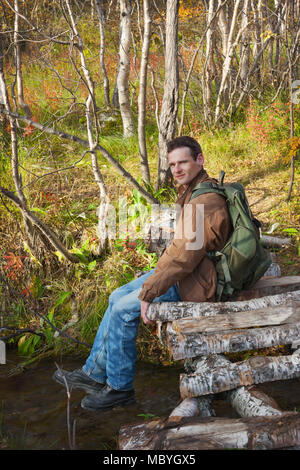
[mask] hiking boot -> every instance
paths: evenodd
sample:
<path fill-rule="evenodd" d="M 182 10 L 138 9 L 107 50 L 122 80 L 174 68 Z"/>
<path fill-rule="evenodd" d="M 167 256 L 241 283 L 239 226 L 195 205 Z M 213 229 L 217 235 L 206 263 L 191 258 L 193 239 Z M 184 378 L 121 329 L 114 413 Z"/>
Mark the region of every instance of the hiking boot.
<path fill-rule="evenodd" d="M 85 396 L 81 402 L 81 407 L 87 410 L 94 411 L 106 411 L 111 409 L 117 406 L 124 406 L 135 403 L 135 395 L 134 390 L 125 391 L 117 390 L 112 389 L 107 383 L 101 391 Z"/>
<path fill-rule="evenodd" d="M 64 376 L 66 380 L 68 385 L 74 389 L 82 389 L 89 393 L 99 392 L 103 388 L 105 384 L 99 383 L 92 379 L 80 368 L 73 371 L 74 372 L 69 372 L 62 369 L 55 371 L 52 378 L 61 385 L 65 386 Z"/>

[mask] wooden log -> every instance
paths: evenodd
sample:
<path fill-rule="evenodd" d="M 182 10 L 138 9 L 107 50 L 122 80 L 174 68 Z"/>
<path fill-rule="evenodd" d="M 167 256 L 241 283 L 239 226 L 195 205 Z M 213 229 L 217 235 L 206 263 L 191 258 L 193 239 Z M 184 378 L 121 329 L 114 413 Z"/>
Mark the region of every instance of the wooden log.
<path fill-rule="evenodd" d="M 244 290 L 237 294 L 235 300 L 244 300 L 256 298 L 264 296 L 278 294 L 286 292 L 291 292 L 300 289 L 300 276 L 284 276 L 286 277 L 272 278 L 262 278 L 256 283 L 254 287 L 250 289 Z"/>
<path fill-rule="evenodd" d="M 225 392 L 222 395 L 241 417 L 258 416 L 272 416 L 279 415 L 283 413 L 274 399 L 270 397 L 260 390 L 255 386 L 246 387 L 244 386 L 236 389 Z M 228 367 L 231 363 L 224 355 L 211 355 L 204 358 L 202 357 L 192 360 L 186 360 L 185 367 L 186 371 L 200 372 L 200 373 L 204 374 L 213 367 Z"/>
<path fill-rule="evenodd" d="M 187 358 L 195 357 L 200 355 L 217 354 L 225 352 L 237 352 L 289 344 L 299 338 L 300 332 L 300 322 L 291 324 L 261 328 L 235 330 L 231 330 L 223 332 L 219 332 L 198 334 L 178 335 L 172 328 L 171 324 L 167 324 L 165 343 L 174 360 L 179 360 Z"/>
<path fill-rule="evenodd" d="M 272 263 L 266 272 L 264 273 L 263 277 L 280 277 L 281 275 L 281 271 L 280 266 L 276 263 Z"/>
<path fill-rule="evenodd" d="M 212 367 L 204 373 L 198 372 L 191 374 L 180 374 L 180 388 L 181 398 L 194 397 L 221 392 L 234 389 L 241 386 L 246 386 L 279 380 L 285 380 L 300 377 L 300 355 L 294 354 L 288 356 L 270 357 L 260 356 L 252 357 L 248 360 L 235 363 L 231 363 L 226 367 L 222 366 Z"/>
<path fill-rule="evenodd" d="M 287 246 L 291 244 L 291 239 L 289 238 L 284 238 L 274 237 L 266 235 L 262 235 L 261 238 L 261 242 L 263 246 L 268 247 L 278 247 Z"/>
<path fill-rule="evenodd" d="M 181 334 L 221 331 L 239 328 L 276 325 L 291 323 L 300 322 L 300 301 L 297 302 L 293 301 L 281 306 L 252 310 L 253 311 L 234 312 L 226 314 L 221 314 L 214 317 L 205 317 L 199 318 L 187 317 L 173 321 L 172 326 L 173 330 Z"/>
<path fill-rule="evenodd" d="M 119 450 L 198 450 L 221 449 L 247 449 L 256 450 L 279 449 L 296 446 L 300 444 L 300 413 L 286 413 L 279 416 L 240 418 L 236 419 L 220 418 L 201 418 L 197 417 L 161 419 L 146 423 L 122 426 L 119 435 Z"/>
<path fill-rule="evenodd" d="M 213 316 L 224 313 L 238 312 L 258 309 L 285 304 L 289 301 L 300 301 L 300 289 L 292 292 L 288 292 L 280 294 L 270 295 L 259 298 L 250 299 L 242 301 L 214 302 L 204 302 L 200 303 L 192 302 L 173 302 L 151 303 L 148 310 L 147 315 L 149 319 L 163 322 L 167 322 L 186 317 L 199 318 L 205 316 Z"/>
<path fill-rule="evenodd" d="M 210 397 L 204 398 L 187 398 L 180 403 L 172 412 L 170 415 L 170 417 L 178 416 L 183 417 L 199 416 L 204 417 L 216 416 L 216 414 L 212 407 L 212 397 L 208 396 Z"/>
<path fill-rule="evenodd" d="M 274 400 L 256 387 L 240 387 L 232 391 L 228 392 L 227 400 L 230 404 L 236 411 L 241 417 L 258 416 L 277 416 L 282 414 L 283 412 Z"/>

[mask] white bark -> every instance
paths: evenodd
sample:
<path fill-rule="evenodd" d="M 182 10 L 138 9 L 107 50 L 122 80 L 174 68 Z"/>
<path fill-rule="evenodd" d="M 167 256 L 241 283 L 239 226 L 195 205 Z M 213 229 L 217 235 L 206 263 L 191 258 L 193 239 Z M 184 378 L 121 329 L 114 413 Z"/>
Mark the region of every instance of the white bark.
<path fill-rule="evenodd" d="M 168 420 L 160 419 L 146 423 L 121 426 L 119 436 L 119 450 L 202 450 L 225 449 L 250 449 L 254 450 L 279 449 L 298 446 L 300 441 L 300 413 L 285 413 L 283 416 L 255 417 L 233 419 L 223 418 L 201 418 L 195 417 L 189 418 L 169 418 Z"/>
<path fill-rule="evenodd" d="M 167 325 L 165 342 L 172 357 L 176 360 L 195 357 L 201 355 L 217 354 L 225 352 L 238 352 L 289 344 L 296 340 L 300 334 L 300 322 L 290 324 L 250 329 L 233 330 L 208 333 L 194 333 L 184 334 L 178 333 L 172 328 L 172 324 Z"/>
<path fill-rule="evenodd" d="M 144 31 L 140 72 L 138 107 L 138 133 L 139 147 L 141 162 L 142 173 L 144 182 L 150 183 L 150 174 L 147 155 L 146 138 L 145 126 L 146 104 L 147 80 L 147 74 L 148 58 L 151 35 L 151 20 L 149 0 L 143 0 L 144 12 Z"/>
<path fill-rule="evenodd" d="M 166 183 L 167 172 L 168 168 L 167 147 L 167 141 L 174 137 L 176 119 L 178 110 L 179 96 L 179 82 L 178 59 L 178 16 L 179 0 L 167 0 L 166 23 L 166 37 L 165 70 L 164 91 L 159 122 L 159 157 L 158 180 L 158 185 L 161 186 Z"/>
<path fill-rule="evenodd" d="M 283 413 L 275 402 L 262 392 L 258 390 L 253 387 L 248 388 L 244 387 L 241 387 L 228 393 L 228 401 L 231 405 L 241 417 L 256 416 L 278 416 L 283 414 Z"/>
<path fill-rule="evenodd" d="M 267 247 L 270 246 L 276 247 L 276 246 L 280 247 L 281 246 L 286 246 L 291 244 L 291 240 L 290 238 L 286 238 L 274 237 L 266 235 L 262 235 L 261 240 L 262 245 Z"/>
<path fill-rule="evenodd" d="M 216 415 L 214 410 L 212 409 L 211 404 L 212 398 L 187 398 L 180 403 L 173 411 L 170 415 L 170 417 L 189 417 L 194 416 L 207 417 Z"/>
<path fill-rule="evenodd" d="M 100 62 L 100 66 L 103 79 L 104 100 L 106 105 L 110 105 L 109 82 L 105 65 L 105 42 L 104 27 L 103 12 L 100 3 L 100 0 L 95 0 L 97 14 L 98 16 L 99 27 L 100 39 L 100 50 L 99 54 Z M 92 1 L 92 5 L 94 4 L 93 0 Z"/>
<path fill-rule="evenodd" d="M 236 0 L 234 3 L 234 9 L 228 38 L 227 49 L 227 53 L 223 65 L 222 76 L 219 93 L 217 99 L 216 107 L 215 112 L 215 123 L 219 122 L 221 111 L 221 101 L 223 97 L 225 90 L 227 86 L 227 81 L 229 74 L 233 56 L 235 45 L 239 42 L 239 37 L 242 31 L 240 30 L 236 38 L 235 42 L 233 42 L 233 38 L 234 32 L 236 26 L 238 10 L 241 0 Z"/>
<path fill-rule="evenodd" d="M 244 0 L 242 12 L 242 18 L 241 27 L 243 30 L 241 41 L 242 41 L 241 51 L 240 68 L 240 78 L 242 83 L 242 87 L 244 87 L 246 83 L 247 76 L 249 72 L 250 48 L 250 36 L 249 29 L 247 28 L 249 21 L 249 0 Z"/>
<path fill-rule="evenodd" d="M 213 367 L 203 373 L 199 371 L 193 374 L 181 374 L 180 379 L 180 391 L 182 399 L 199 396 L 217 393 L 235 389 L 238 387 L 280 380 L 285 380 L 300 377 L 300 357 L 297 353 L 289 356 L 268 357 L 264 356 L 255 356 L 247 360 L 230 364 L 224 369 L 224 365 Z"/>
<path fill-rule="evenodd" d="M 258 416 L 273 416 L 282 414 L 282 411 L 274 400 L 256 387 L 252 386 L 248 387 L 243 386 L 236 389 L 225 392 L 225 398 L 229 403 L 241 417 Z M 231 366 L 231 362 L 222 355 L 212 355 L 203 358 L 186 361 L 185 366 L 187 372 L 195 372 L 204 374 L 209 371 L 213 367 L 222 367 L 226 368 Z M 189 400 L 187 397 L 182 403 Z"/>
<path fill-rule="evenodd" d="M 188 317 L 199 318 L 203 316 L 214 316 L 223 313 L 239 312 L 264 308 L 272 306 L 284 305 L 289 301 L 300 301 L 300 286 L 297 291 L 296 289 L 292 292 L 286 292 L 279 294 L 272 295 L 241 301 L 215 302 L 205 302 L 201 303 L 191 302 L 170 302 L 154 303 L 150 304 L 147 314 L 149 319 L 164 322 L 172 321 L 181 318 Z"/>
<path fill-rule="evenodd" d="M 31 118 L 31 112 L 29 106 L 24 102 L 23 83 L 22 73 L 21 66 L 22 68 L 21 57 L 20 43 L 19 22 L 19 0 L 14 0 L 15 17 L 14 24 L 14 37 L 15 59 L 16 72 L 17 94 L 18 104 L 25 113 L 27 117 Z"/>
<path fill-rule="evenodd" d="M 225 314 L 220 314 L 216 316 L 204 317 L 196 319 L 192 317 L 188 317 L 176 320 L 172 322 L 172 328 L 179 334 L 186 334 L 206 332 L 209 333 L 235 329 L 240 328 L 244 328 L 285 324 L 289 323 L 300 322 L 300 301 L 296 302 L 288 303 L 282 306 L 272 307 L 243 312 L 237 312 Z"/>
<path fill-rule="evenodd" d="M 211 84 L 212 58 L 213 51 L 212 48 L 212 36 L 214 33 L 214 25 L 212 21 L 214 13 L 214 8 L 215 0 L 209 0 L 208 16 L 207 19 L 208 26 L 206 34 L 206 54 L 204 67 L 203 80 L 203 98 L 204 116 L 205 122 L 210 122 L 211 104 Z M 224 6 L 220 11 L 220 16 L 223 11 Z"/>
<path fill-rule="evenodd" d="M 119 70 L 117 80 L 118 93 L 120 110 L 123 124 L 123 133 L 124 137 L 131 137 L 135 134 L 132 111 L 130 106 L 129 85 L 130 63 L 130 51 L 131 29 L 131 21 L 130 0 L 120 0 L 120 27 L 121 33 L 120 37 L 119 58 Z"/>

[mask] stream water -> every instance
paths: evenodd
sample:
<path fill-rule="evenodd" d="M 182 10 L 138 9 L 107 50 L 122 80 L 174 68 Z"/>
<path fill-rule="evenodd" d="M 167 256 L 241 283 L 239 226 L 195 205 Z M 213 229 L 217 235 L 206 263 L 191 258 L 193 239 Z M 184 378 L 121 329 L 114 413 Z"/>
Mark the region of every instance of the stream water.
<path fill-rule="evenodd" d="M 52 375 L 56 368 L 55 362 L 66 370 L 72 370 L 81 366 L 83 362 L 81 358 L 64 357 L 62 362 L 59 358 L 44 359 L 16 375 L 8 376 L 8 372 L 21 361 L 14 351 L 9 351 L 6 365 L 0 365 L 0 449 L 69 449 L 67 421 L 67 397 L 65 388 L 61 386 L 52 380 Z M 82 409 L 80 403 L 86 392 L 72 389 L 70 404 L 70 418 L 72 423 L 76 419 L 76 449 L 83 450 L 110 450 L 117 449 L 118 431 L 122 425 L 144 420 L 150 414 L 161 417 L 165 417 L 169 415 L 180 401 L 179 388 L 179 374 L 183 371 L 181 365 L 175 366 L 161 366 L 142 363 L 138 363 L 135 384 L 137 403 L 123 408 L 119 407 L 104 413 L 90 412 Z M 276 400 L 283 410 L 293 410 L 300 407 L 300 379 L 295 379 L 284 382 L 275 382 L 261 385 L 262 389 Z M 238 417 L 234 410 L 223 400 L 215 400 L 213 406 L 218 417 Z"/>

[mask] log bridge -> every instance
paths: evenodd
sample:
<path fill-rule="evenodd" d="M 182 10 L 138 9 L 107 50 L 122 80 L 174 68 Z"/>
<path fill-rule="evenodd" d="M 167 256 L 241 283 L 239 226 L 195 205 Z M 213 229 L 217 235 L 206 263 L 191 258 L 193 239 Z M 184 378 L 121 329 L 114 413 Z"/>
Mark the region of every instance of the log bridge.
<path fill-rule="evenodd" d="M 168 417 L 141 423 L 122 426 L 119 433 L 119 450 L 188 450 L 221 449 L 300 449 L 300 413 L 282 410 L 274 400 L 259 389 L 259 383 L 300 378 L 300 276 L 280 277 L 280 267 L 274 262 L 265 275 L 252 289 L 240 292 L 234 301 L 210 303 L 172 302 L 151 304 L 148 317 L 157 322 L 159 338 L 175 360 L 184 360 L 184 373 L 180 374 L 179 385 L 181 402 Z M 219 398 L 226 399 L 240 418 L 217 417 L 212 405 L 213 400 Z M 261 349 L 291 344 L 288 355 L 264 356 Z M 235 362 L 228 359 L 225 354 L 256 350 L 247 360 Z"/>

